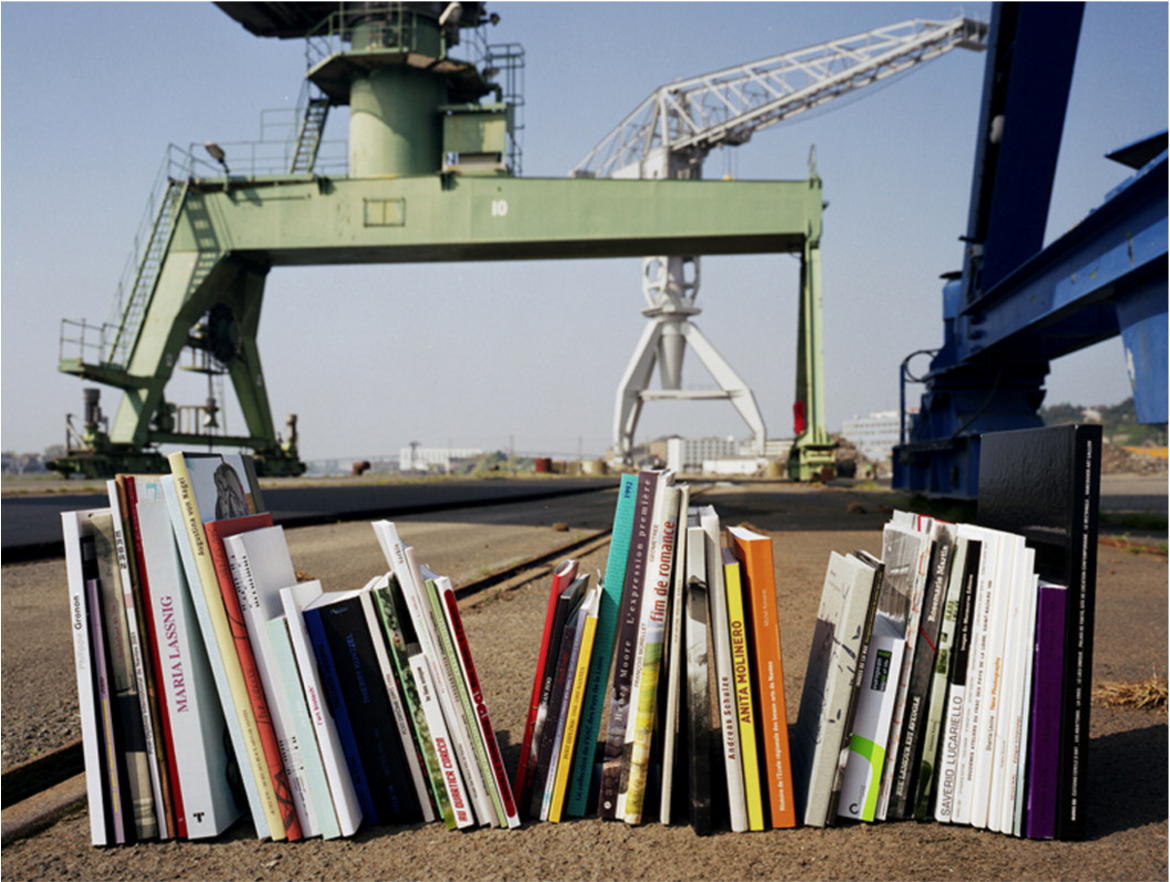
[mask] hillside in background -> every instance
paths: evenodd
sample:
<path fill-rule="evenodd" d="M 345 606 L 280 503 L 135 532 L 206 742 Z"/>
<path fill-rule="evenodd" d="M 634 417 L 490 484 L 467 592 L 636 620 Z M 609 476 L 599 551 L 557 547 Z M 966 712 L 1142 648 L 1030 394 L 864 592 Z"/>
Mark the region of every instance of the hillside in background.
<path fill-rule="evenodd" d="M 1138 422 L 1134 401 L 1132 396 L 1119 404 L 1108 406 L 1086 407 L 1063 403 L 1042 408 L 1040 414 L 1046 426 L 1083 422 L 1101 422 L 1105 439 L 1117 445 L 1162 447 L 1167 445 L 1167 424 L 1142 424 Z"/>

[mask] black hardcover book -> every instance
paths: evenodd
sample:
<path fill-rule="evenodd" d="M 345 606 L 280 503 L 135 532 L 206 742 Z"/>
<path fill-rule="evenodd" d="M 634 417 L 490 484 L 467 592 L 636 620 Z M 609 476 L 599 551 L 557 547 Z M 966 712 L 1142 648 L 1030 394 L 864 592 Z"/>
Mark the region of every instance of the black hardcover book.
<path fill-rule="evenodd" d="M 654 471 L 642 471 L 639 476 L 634 522 L 617 627 L 617 635 L 614 651 L 612 691 L 598 802 L 598 815 L 603 818 L 615 818 L 620 787 L 633 669 L 641 610 L 642 591 L 655 494 L 659 473 Z"/>
<path fill-rule="evenodd" d="M 684 630 L 684 644 L 686 667 L 684 700 L 679 703 L 685 709 L 686 735 L 684 743 L 689 764 L 687 776 L 690 822 L 697 835 L 711 835 L 713 826 L 711 796 L 712 786 L 711 759 L 715 746 L 716 735 L 711 718 L 708 661 L 708 593 L 705 579 L 698 576 L 691 576 L 686 587 Z"/>
<path fill-rule="evenodd" d="M 981 443 L 978 512 L 979 525 L 1021 534 L 1036 553 L 1036 569 L 1041 579 L 1068 587 L 1068 620 L 1065 646 L 1064 701 L 1062 707 L 1058 839 L 1083 839 L 1090 705 L 1102 435 L 1101 425 L 1066 425 L 982 435 Z"/>
<path fill-rule="evenodd" d="M 922 736 L 926 724 L 930 688 L 943 616 L 943 607 L 950 576 L 951 560 L 955 538 L 955 528 L 951 524 L 935 523 L 932 529 L 932 545 L 928 577 L 919 624 L 919 632 L 907 695 L 904 732 L 899 752 L 887 814 L 888 820 L 912 816 L 918 769 L 921 760 Z"/>
<path fill-rule="evenodd" d="M 378 823 L 412 823 L 421 819 L 422 815 L 410 777 L 395 719 L 360 599 L 356 597 L 319 607 L 320 623 L 332 654 L 340 697 L 353 724 L 353 736 L 362 764 Z"/>

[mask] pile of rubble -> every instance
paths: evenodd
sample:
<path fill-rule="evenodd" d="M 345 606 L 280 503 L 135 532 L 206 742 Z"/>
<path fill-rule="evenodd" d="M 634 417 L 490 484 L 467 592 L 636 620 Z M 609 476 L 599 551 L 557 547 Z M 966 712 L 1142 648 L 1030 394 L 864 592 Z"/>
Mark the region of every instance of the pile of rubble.
<path fill-rule="evenodd" d="M 1105 441 L 1103 445 L 1102 470 L 1103 474 L 1132 474 L 1149 475 L 1166 474 L 1168 469 L 1168 459 L 1154 456 L 1133 453 L 1121 446 Z"/>

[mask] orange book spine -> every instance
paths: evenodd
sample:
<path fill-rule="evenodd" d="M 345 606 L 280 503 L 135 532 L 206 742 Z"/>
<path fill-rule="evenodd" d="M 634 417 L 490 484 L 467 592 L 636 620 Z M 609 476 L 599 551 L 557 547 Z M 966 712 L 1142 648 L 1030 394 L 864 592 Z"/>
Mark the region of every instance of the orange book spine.
<path fill-rule="evenodd" d="M 789 748 L 786 705 L 772 542 L 770 537 L 737 528 L 728 530 L 734 555 L 742 562 L 746 594 L 750 597 L 752 645 L 755 656 L 758 717 L 772 824 L 772 828 L 791 828 L 797 825 Z"/>

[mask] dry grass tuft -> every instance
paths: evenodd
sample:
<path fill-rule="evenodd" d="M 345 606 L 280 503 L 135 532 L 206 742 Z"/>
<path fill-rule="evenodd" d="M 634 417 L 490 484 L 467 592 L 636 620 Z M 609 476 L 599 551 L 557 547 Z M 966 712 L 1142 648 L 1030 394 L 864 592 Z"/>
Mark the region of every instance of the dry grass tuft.
<path fill-rule="evenodd" d="M 1116 707 L 1126 706 L 1144 709 L 1166 709 L 1167 705 L 1168 685 L 1166 677 L 1155 675 L 1145 680 L 1132 683 L 1103 683 L 1094 690 L 1093 696 L 1094 700 L 1107 706 Z"/>

